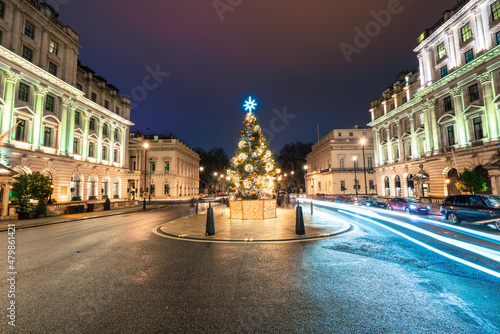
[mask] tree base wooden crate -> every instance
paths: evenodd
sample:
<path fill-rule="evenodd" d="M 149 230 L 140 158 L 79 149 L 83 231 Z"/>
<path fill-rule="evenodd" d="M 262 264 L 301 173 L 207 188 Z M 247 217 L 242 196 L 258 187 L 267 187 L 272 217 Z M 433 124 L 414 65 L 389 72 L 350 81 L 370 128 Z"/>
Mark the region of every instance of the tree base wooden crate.
<path fill-rule="evenodd" d="M 244 220 L 260 220 L 276 218 L 277 214 L 277 204 L 276 200 L 229 200 L 230 216 L 231 219 Z"/>

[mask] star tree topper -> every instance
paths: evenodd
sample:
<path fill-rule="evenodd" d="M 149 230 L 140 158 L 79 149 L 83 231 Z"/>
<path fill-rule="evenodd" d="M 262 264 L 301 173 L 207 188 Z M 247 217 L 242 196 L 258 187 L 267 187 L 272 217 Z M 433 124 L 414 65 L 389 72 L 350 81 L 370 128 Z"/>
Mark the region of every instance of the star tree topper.
<path fill-rule="evenodd" d="M 248 101 L 245 101 L 244 107 L 246 111 L 249 111 L 249 113 L 253 113 L 251 112 L 256 109 L 257 104 L 255 99 L 252 99 L 252 97 L 249 97 Z"/>

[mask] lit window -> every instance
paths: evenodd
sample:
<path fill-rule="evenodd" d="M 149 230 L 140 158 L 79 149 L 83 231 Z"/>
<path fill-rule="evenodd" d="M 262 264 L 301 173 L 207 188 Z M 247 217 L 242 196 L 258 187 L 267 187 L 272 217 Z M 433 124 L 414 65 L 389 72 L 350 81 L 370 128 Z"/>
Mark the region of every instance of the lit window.
<path fill-rule="evenodd" d="M 165 172 L 169 172 L 169 162 L 165 162 Z"/>
<path fill-rule="evenodd" d="M 52 55 L 53 54 L 57 55 L 58 53 L 58 43 L 53 40 L 51 40 L 50 43 L 49 51 Z"/>
<path fill-rule="evenodd" d="M 445 45 L 443 41 L 442 43 L 438 45 L 437 50 L 439 60 L 440 59 L 447 55 Z"/>
<path fill-rule="evenodd" d="M 340 170 L 344 170 L 344 159 L 343 157 L 339 157 L 339 166 Z"/>
<path fill-rule="evenodd" d="M 462 42 L 466 42 L 467 41 L 472 37 L 472 33 L 470 25 L 470 23 L 468 23 L 461 28 L 461 32 Z"/>
<path fill-rule="evenodd" d="M 465 53 L 465 62 L 468 63 L 472 61 L 473 59 L 474 61 L 474 54 L 473 49 L 470 50 Z"/>
<path fill-rule="evenodd" d="M 23 47 L 23 52 L 22 57 L 27 60 L 31 62 L 32 62 L 33 58 L 33 51 L 30 49 L 26 47 Z"/>
<path fill-rule="evenodd" d="M 155 162 L 150 162 L 150 171 L 153 172 L 155 171 L 155 164 L 156 166 Z"/>
<path fill-rule="evenodd" d="M 53 75 L 56 76 L 57 76 L 57 65 L 53 64 L 54 63 L 49 62 L 49 68 L 48 72 Z"/>
<path fill-rule="evenodd" d="M 52 128 L 48 127 L 44 127 L 44 133 L 43 142 L 43 146 L 47 147 L 51 147 L 52 132 Z"/>
<path fill-rule="evenodd" d="M 28 102 L 29 98 L 29 86 L 28 86 L 24 84 L 20 83 L 19 88 L 19 90 L 18 99 L 23 101 Z"/>
<path fill-rule="evenodd" d="M 444 109 L 445 113 L 446 112 L 452 111 L 453 107 L 452 109 L 452 104 L 451 97 L 447 97 L 443 99 Z"/>
<path fill-rule="evenodd" d="M 441 70 L 441 78 L 443 78 L 448 75 L 448 69 L 447 65 L 446 65 L 442 67 Z"/>
<path fill-rule="evenodd" d="M 34 39 L 35 35 L 35 28 L 33 24 L 32 24 L 28 21 L 26 21 L 25 26 L 25 35 L 31 38 L 32 39 Z"/>
<path fill-rule="evenodd" d="M 500 0 L 498 0 L 491 4 L 491 9 L 493 21 L 497 20 L 500 16 Z"/>
<path fill-rule="evenodd" d="M 478 85 L 476 84 L 473 85 L 469 87 L 469 92 L 470 102 L 475 102 L 473 101 L 479 100 L 479 96 Z"/>
<path fill-rule="evenodd" d="M 48 95 L 46 98 L 45 109 L 52 112 L 54 111 L 54 97 Z"/>
<path fill-rule="evenodd" d="M 424 125 L 424 114 L 422 113 L 419 114 L 420 125 Z"/>

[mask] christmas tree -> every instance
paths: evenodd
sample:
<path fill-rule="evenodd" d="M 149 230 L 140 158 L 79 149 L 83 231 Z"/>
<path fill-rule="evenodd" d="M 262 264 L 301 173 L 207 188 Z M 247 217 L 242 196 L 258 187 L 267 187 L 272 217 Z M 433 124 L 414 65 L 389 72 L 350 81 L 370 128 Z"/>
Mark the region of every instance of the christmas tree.
<path fill-rule="evenodd" d="M 277 175 L 276 164 L 272 152 L 268 149 L 268 144 L 260 126 L 257 123 L 257 117 L 251 112 L 256 106 L 255 100 L 250 97 L 245 103 L 245 108 L 248 112 L 243 123 L 245 127 L 241 132 L 241 137 L 239 141 L 235 156 L 231 161 L 231 165 L 227 173 L 227 183 L 232 199 L 245 200 L 271 199 L 277 186 Z"/>

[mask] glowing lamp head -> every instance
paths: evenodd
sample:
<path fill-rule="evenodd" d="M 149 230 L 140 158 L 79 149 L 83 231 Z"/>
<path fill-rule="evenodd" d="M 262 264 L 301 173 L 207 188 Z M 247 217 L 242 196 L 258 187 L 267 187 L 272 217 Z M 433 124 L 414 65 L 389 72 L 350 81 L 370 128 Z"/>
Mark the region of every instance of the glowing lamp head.
<path fill-rule="evenodd" d="M 144 145 L 143 145 L 145 149 L 148 149 L 149 145 L 148 143 L 144 143 Z"/>
<path fill-rule="evenodd" d="M 360 145 L 365 145 L 366 144 L 366 140 L 364 137 L 363 139 L 361 139 L 360 143 L 362 144 Z"/>
<path fill-rule="evenodd" d="M 450 184 L 451 180 L 448 178 L 447 178 L 444 180 L 447 185 Z"/>
<path fill-rule="evenodd" d="M 354 161 L 358 160 L 357 159 L 357 156 L 355 156 L 351 159 Z"/>
<path fill-rule="evenodd" d="M 199 170 L 203 172 L 204 171 L 204 167 L 200 167 Z"/>

